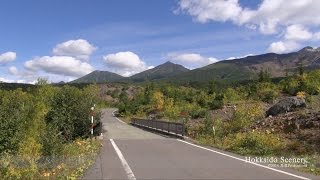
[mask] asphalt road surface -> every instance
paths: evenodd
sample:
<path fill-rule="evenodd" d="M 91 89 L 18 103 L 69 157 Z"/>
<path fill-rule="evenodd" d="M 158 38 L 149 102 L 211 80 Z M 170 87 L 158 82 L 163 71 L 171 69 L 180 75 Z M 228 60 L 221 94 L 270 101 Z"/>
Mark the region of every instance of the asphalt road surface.
<path fill-rule="evenodd" d="M 125 123 L 112 115 L 112 113 L 116 109 L 106 109 L 103 113 L 103 127 L 106 131 L 103 140 L 103 147 L 94 164 L 85 174 L 83 179 L 128 179 L 132 180 L 137 179 L 320 179 L 320 177 L 313 176 L 295 171 L 291 169 L 276 169 L 258 164 L 246 162 L 243 157 L 234 154 L 211 148 L 195 145 L 189 142 L 154 134 L 132 126 Z"/>

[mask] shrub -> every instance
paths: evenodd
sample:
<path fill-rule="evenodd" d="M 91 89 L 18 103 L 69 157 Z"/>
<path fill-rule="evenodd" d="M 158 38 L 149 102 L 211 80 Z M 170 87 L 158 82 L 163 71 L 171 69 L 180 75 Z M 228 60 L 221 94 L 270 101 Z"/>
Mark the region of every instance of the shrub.
<path fill-rule="evenodd" d="M 31 117 L 32 110 L 34 104 L 31 98 L 33 97 L 19 89 L 12 91 L 0 91 L 0 110 L 1 108 L 0 115 L 0 154 L 4 151 L 8 151 L 17 152 L 19 143 L 24 135 L 25 130 L 29 121 L 29 117 Z"/>
<path fill-rule="evenodd" d="M 209 101 L 210 99 L 206 93 L 202 91 L 200 91 L 195 94 L 193 95 L 196 97 L 196 101 L 200 107 L 204 107 L 202 108 L 208 107 Z"/>
<path fill-rule="evenodd" d="M 256 90 L 256 94 L 259 99 L 265 102 L 269 103 L 273 103 L 275 99 L 279 96 L 279 91 L 276 85 L 272 84 L 273 83 L 269 83 L 265 82 L 267 83 L 261 83 L 257 84 Z"/>
<path fill-rule="evenodd" d="M 53 156 L 58 155 L 62 152 L 63 142 L 63 138 L 57 129 L 57 128 L 51 125 L 47 125 L 45 128 L 45 132 L 41 138 L 42 150 L 42 154 L 46 156 Z"/>
<path fill-rule="evenodd" d="M 220 119 L 215 119 L 214 121 L 214 125 L 213 123 L 215 130 L 215 137 L 221 139 L 225 137 L 228 133 L 229 131 L 227 125 L 229 124 L 226 122 L 224 122 Z"/>
<path fill-rule="evenodd" d="M 189 112 L 190 117 L 194 119 L 202 118 L 206 117 L 207 111 L 206 109 L 200 108 L 196 106 L 194 106 Z"/>
<path fill-rule="evenodd" d="M 198 138 L 204 135 L 204 124 L 196 123 L 198 124 L 195 124 L 191 126 L 187 126 L 186 128 L 188 136 L 192 137 L 193 138 Z"/>
<path fill-rule="evenodd" d="M 306 93 L 302 91 L 300 91 L 295 95 L 298 97 L 302 98 L 306 98 Z"/>
<path fill-rule="evenodd" d="M 216 96 L 213 100 L 210 105 L 210 109 L 221 109 L 223 107 L 224 103 L 224 95 L 222 94 L 218 94 L 220 95 L 216 95 Z"/>
<path fill-rule="evenodd" d="M 272 103 L 275 101 L 279 94 L 277 91 L 265 89 L 265 90 L 260 91 L 258 96 L 263 102 Z"/>
<path fill-rule="evenodd" d="M 171 120 L 175 120 L 179 118 L 180 116 L 181 106 L 180 108 L 177 104 L 176 106 L 173 98 L 166 98 L 165 101 L 164 112 L 164 116 L 170 119 Z"/>
<path fill-rule="evenodd" d="M 262 106 L 262 104 L 258 103 L 248 102 L 246 102 L 242 104 L 237 106 L 237 109 L 231 121 L 226 126 L 226 131 L 229 131 L 229 133 L 234 133 L 238 132 L 242 130 L 246 130 L 253 122 L 259 119 L 264 117 L 264 112 Z"/>
<path fill-rule="evenodd" d="M 320 93 L 320 72 L 319 70 L 315 70 L 308 73 L 298 74 L 300 75 L 295 75 L 286 79 L 281 81 L 281 83 L 280 83 L 283 90 L 291 95 L 295 95 L 297 92 L 302 91 L 303 91 L 311 95 L 316 95 Z"/>
<path fill-rule="evenodd" d="M 281 86 L 283 91 L 291 95 L 295 95 L 299 90 L 299 81 L 297 79 L 293 78 L 288 78 L 284 80 L 283 79 L 280 83 L 280 87 Z"/>
<path fill-rule="evenodd" d="M 204 133 L 208 135 L 213 135 L 214 131 L 213 132 L 213 127 L 214 123 L 212 118 L 210 114 L 207 114 L 204 121 Z"/>
<path fill-rule="evenodd" d="M 154 92 L 151 98 L 151 103 L 154 109 L 158 111 L 163 110 L 165 101 L 164 100 L 164 95 L 159 91 L 155 91 L 157 92 Z"/>
<path fill-rule="evenodd" d="M 224 94 L 224 102 L 229 103 L 230 103 L 240 100 L 240 97 L 238 93 L 235 89 L 231 88 L 227 88 Z"/>
<path fill-rule="evenodd" d="M 51 168 L 46 161 L 46 157 L 50 157 L 52 161 L 56 157 L 61 157 L 63 153 L 72 147 L 66 145 L 67 141 L 73 140 L 84 135 L 89 131 L 90 123 L 89 116 L 90 108 L 95 102 L 98 103 L 98 89 L 94 86 L 89 86 L 81 90 L 75 87 L 65 86 L 61 88 L 52 87 L 44 83 L 42 83 L 30 92 L 24 92 L 20 89 L 12 91 L 0 91 L 0 130 L 0 152 L 2 156 L 0 158 L 0 179 L 41 179 L 49 175 L 53 175 L 58 172 L 55 170 L 49 173 L 45 173 L 44 177 L 40 177 L 43 171 Z M 96 148 L 92 149 L 92 145 L 88 144 L 85 148 L 90 152 L 96 151 Z M 83 153 L 79 147 L 78 149 L 74 149 L 75 156 Z M 95 120 L 99 121 L 101 113 L 95 112 Z M 56 161 L 52 163 L 49 162 L 50 166 L 55 166 Z M 83 164 L 75 164 L 77 169 Z M 94 159 L 91 155 L 90 159 Z"/>
<path fill-rule="evenodd" d="M 249 132 L 247 133 L 236 133 L 238 134 L 228 136 L 227 138 L 230 143 L 227 149 L 230 150 L 234 151 L 243 155 L 269 155 L 276 154 L 280 153 L 281 149 L 283 148 L 282 143 L 279 139 L 279 138 L 271 134 L 267 134 L 259 132 Z"/>
<path fill-rule="evenodd" d="M 46 117 L 46 122 L 56 127 L 60 133 L 61 131 L 65 140 L 69 141 L 79 137 L 85 136 L 89 133 L 90 121 L 90 109 L 97 101 L 97 97 L 92 94 L 93 88 L 88 86 L 88 89 L 80 90 L 74 87 L 64 86 L 55 94 L 51 103 L 50 104 L 50 109 Z M 95 118 L 96 122 L 100 121 L 99 113 L 95 113 Z"/>

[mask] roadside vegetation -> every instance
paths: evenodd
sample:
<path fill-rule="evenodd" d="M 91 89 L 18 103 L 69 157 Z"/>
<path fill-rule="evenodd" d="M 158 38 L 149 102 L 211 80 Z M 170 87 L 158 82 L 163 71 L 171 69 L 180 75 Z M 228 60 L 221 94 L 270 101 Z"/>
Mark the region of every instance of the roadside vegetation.
<path fill-rule="evenodd" d="M 93 85 L 82 88 L 82 89 L 70 86 L 56 87 L 47 84 L 46 80 L 40 78 L 36 86 L 24 90 L 20 89 L 10 90 L 0 90 L 0 156 L 0 179 L 32 179 L 55 178 L 76 178 L 81 176 L 84 170 L 93 162 L 95 155 L 98 151 L 100 146 L 100 142 L 96 140 L 88 140 L 90 124 L 89 116 L 91 106 L 99 101 L 99 89 Z M 101 114 L 97 108 L 95 115 L 95 123 L 99 122 Z"/>
<path fill-rule="evenodd" d="M 132 117 L 147 118 L 153 117 L 164 120 L 184 123 L 186 126 L 187 135 L 202 144 L 209 145 L 226 150 L 248 156 L 270 156 L 303 157 L 309 158 L 311 163 L 306 168 L 299 168 L 301 170 L 320 175 L 320 162 L 319 158 L 320 148 L 320 127 L 318 126 L 320 122 L 320 100 L 319 96 L 320 90 L 320 70 L 305 72 L 300 68 L 299 72 L 286 77 L 281 80 L 277 79 L 271 79 L 268 71 L 261 71 L 256 79 L 248 82 L 229 85 L 220 82 L 212 81 L 206 85 L 196 86 L 190 83 L 183 86 L 166 83 L 156 83 L 150 82 L 144 85 L 137 91 L 133 97 L 128 97 L 124 91 L 118 91 L 118 100 L 119 115 L 127 119 Z M 266 117 L 266 111 L 278 101 L 289 97 L 297 97 L 306 101 L 307 107 L 294 109 L 292 112 L 288 112 L 274 116 Z"/>
<path fill-rule="evenodd" d="M 64 85 L 55 86 L 47 85 L 45 81 L 39 81 L 36 86 L 25 87 L 21 89 L 10 88 L 6 90 L 0 90 L 0 118 L 1 122 L 0 141 L 0 179 L 21 178 L 31 179 L 47 177 L 58 178 L 73 178 L 80 177 L 84 171 L 93 161 L 95 156 L 99 149 L 100 141 L 88 140 L 90 107 L 95 103 L 100 107 L 118 107 L 118 115 L 129 122 L 132 117 L 161 119 L 167 121 L 185 123 L 186 135 L 201 144 L 215 147 L 247 156 L 266 156 L 303 157 L 309 160 L 308 166 L 298 169 L 320 175 L 320 70 L 305 72 L 301 69 L 297 72 L 281 79 L 272 79 L 267 71 L 261 71 L 254 80 L 244 82 L 230 83 L 219 81 L 212 81 L 205 83 L 190 82 L 181 84 L 157 81 L 145 82 L 139 84 L 123 83 L 113 83 L 89 85 L 81 84 L 76 86 Z M 268 110 L 280 101 L 292 97 L 306 104 L 272 116 L 267 115 Z M 96 124 L 100 118 L 99 107 L 95 114 Z"/>

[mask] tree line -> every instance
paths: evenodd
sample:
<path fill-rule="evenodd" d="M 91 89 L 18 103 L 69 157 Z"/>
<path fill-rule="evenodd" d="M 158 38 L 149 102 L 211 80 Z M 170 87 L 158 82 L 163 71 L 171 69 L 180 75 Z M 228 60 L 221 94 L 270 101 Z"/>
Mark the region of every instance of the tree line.
<path fill-rule="evenodd" d="M 16 169 L 22 178 L 24 173 L 37 174 L 37 165 L 42 157 L 47 157 L 62 156 L 64 150 L 67 145 L 75 141 L 76 139 L 88 137 L 90 128 L 90 109 L 94 104 L 99 102 L 99 88 L 93 85 L 82 88 L 82 89 L 70 86 L 56 87 L 47 84 L 39 80 L 37 85 L 31 89 L 23 90 L 20 88 L 13 90 L 0 90 L 0 154 L 9 157 L 21 157 L 33 170 L 22 171 Z M 6 165 L 2 165 L 0 169 L 0 177 L 19 177 L 12 174 L 10 167 L 14 169 L 10 160 Z M 100 119 L 100 114 L 97 109 L 95 116 L 96 124 Z M 4 161 L 2 155 L 0 158 Z"/>

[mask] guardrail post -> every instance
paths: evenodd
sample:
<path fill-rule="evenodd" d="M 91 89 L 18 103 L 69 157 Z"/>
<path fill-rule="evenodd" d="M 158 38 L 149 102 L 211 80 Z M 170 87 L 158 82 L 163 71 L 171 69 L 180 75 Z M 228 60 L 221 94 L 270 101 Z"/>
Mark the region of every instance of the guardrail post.
<path fill-rule="evenodd" d="M 185 126 L 183 122 L 182 127 L 182 136 L 186 135 L 185 134 Z"/>
<path fill-rule="evenodd" d="M 177 128 L 177 124 L 175 124 L 175 133 L 176 135 L 178 131 Z"/>

